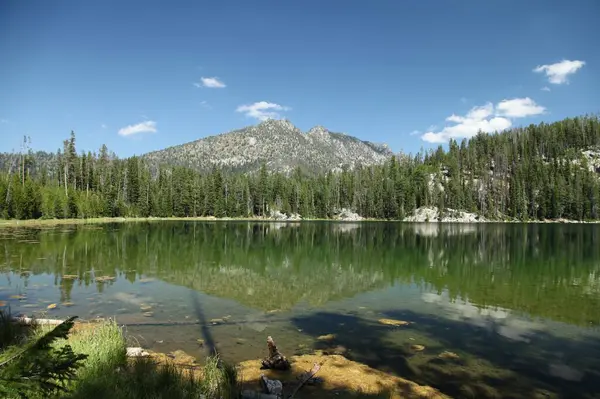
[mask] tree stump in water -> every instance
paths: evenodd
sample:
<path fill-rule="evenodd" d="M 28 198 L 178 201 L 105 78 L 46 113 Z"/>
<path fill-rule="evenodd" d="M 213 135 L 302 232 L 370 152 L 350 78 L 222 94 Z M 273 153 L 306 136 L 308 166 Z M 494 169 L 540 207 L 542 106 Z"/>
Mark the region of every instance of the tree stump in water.
<path fill-rule="evenodd" d="M 269 356 L 262 361 L 262 369 L 289 370 L 291 366 L 289 362 L 286 357 L 281 354 L 277 348 L 275 343 L 271 336 L 268 336 L 267 341 L 268 348 L 269 352 Z"/>

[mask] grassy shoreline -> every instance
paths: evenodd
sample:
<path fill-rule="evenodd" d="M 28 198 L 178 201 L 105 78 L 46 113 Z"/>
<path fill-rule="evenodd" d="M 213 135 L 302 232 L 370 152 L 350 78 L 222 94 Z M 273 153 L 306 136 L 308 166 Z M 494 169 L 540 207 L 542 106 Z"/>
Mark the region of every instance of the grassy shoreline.
<path fill-rule="evenodd" d="M 101 218 L 83 218 L 60 219 L 28 219 L 24 220 L 12 219 L 0 219 L 0 228 L 5 227 L 38 227 L 49 226 L 72 225 L 103 224 L 110 223 L 140 222 L 161 221 L 245 221 L 268 221 L 268 219 L 256 218 L 227 218 L 199 217 L 115 217 L 103 217 Z"/>
<path fill-rule="evenodd" d="M 107 319 L 100 323 L 75 322 L 67 336 L 53 341 L 50 347 L 56 350 L 69 346 L 74 353 L 85 355 L 82 363 L 67 380 L 63 380 L 65 390 L 56 390 L 49 396 L 36 381 L 28 381 L 27 391 L 31 399 L 50 397 L 58 399 L 133 399 L 160 398 L 187 399 L 231 399 L 243 397 L 262 397 L 257 393 L 263 391 L 259 376 L 265 374 L 268 378 L 280 380 L 288 394 L 298 387 L 299 378 L 318 363 L 324 368 L 319 374 L 322 378 L 321 383 L 303 388 L 302 396 L 318 399 L 330 398 L 333 394 L 340 399 L 359 398 L 385 399 L 400 397 L 423 398 L 447 398 L 444 394 L 434 388 L 373 368 L 338 355 L 327 355 L 318 350 L 314 353 L 289 357 L 292 364 L 290 371 L 264 370 L 260 359 L 247 360 L 236 365 L 228 364 L 220 360 L 218 355 L 208 356 L 204 364 L 199 365 L 194 357 L 178 350 L 169 355 L 150 351 L 142 357 L 127 357 L 128 336 L 115 320 Z M 8 323 L 9 315 L 0 319 L 0 345 L 0 362 L 6 354 L 1 350 L 7 345 L 27 345 L 21 338 L 29 342 L 35 342 L 57 327 L 59 323 L 47 324 L 36 324 Z M 19 399 L 18 391 L 13 390 L 8 393 L 7 399 Z M 7 377 L 0 368 L 0 383 Z M 26 328 L 14 330 L 14 326 Z M 43 367 L 54 367 L 49 363 Z M 26 374 L 28 369 L 21 370 Z"/>
<path fill-rule="evenodd" d="M 14 360 L 13 352 L 29 348 L 46 338 L 47 334 L 59 328 L 58 324 L 23 324 L 17 321 L 10 321 L 10 315 L 0 313 L 0 361 L 11 362 L 12 369 L 0 369 L 0 384 L 7 383 L 4 387 L 0 386 L 0 396 L 10 399 L 18 399 L 23 394 L 32 399 L 52 397 L 58 399 L 88 399 L 92 398 L 131 399 L 154 398 L 195 399 L 231 399 L 239 397 L 237 376 L 235 367 L 219 361 L 217 356 L 208 357 L 202 369 L 178 367 L 165 356 L 167 360 L 159 361 L 151 357 L 131 358 L 127 356 L 127 336 L 114 320 L 106 320 L 101 323 L 74 323 L 67 336 L 49 341 L 48 353 L 53 350 L 59 351 L 69 346 L 73 353 L 84 355 L 79 366 L 67 377 L 56 379 L 61 367 L 66 367 L 55 352 L 48 358 L 44 358 L 37 352 L 31 354 L 46 360 L 35 367 L 30 365 L 38 359 L 26 359 L 20 363 Z M 29 378 L 30 370 L 38 371 L 43 369 L 50 371 L 41 378 Z M 47 381 L 52 381 L 63 388 L 46 391 Z"/>
<path fill-rule="evenodd" d="M 201 217 L 105 217 L 101 218 L 89 218 L 83 219 L 79 218 L 65 219 L 28 219 L 24 220 L 12 219 L 0 219 L 0 228 L 27 227 L 51 227 L 65 225 L 88 225 L 114 223 L 149 222 L 158 221 L 189 221 L 212 222 L 225 222 L 229 221 L 244 222 L 285 223 L 295 223 L 324 221 L 328 222 L 345 223 L 384 222 L 392 222 L 412 224 L 492 224 L 496 223 L 501 224 L 511 223 L 516 224 L 546 224 L 550 223 L 563 224 L 600 224 L 600 220 L 588 221 L 583 221 L 563 219 L 553 220 L 533 220 L 529 221 L 507 220 L 494 220 L 475 222 L 445 221 L 411 221 L 376 219 L 348 220 L 328 219 L 308 218 L 300 220 L 277 220 L 259 217 L 229 218 Z"/>

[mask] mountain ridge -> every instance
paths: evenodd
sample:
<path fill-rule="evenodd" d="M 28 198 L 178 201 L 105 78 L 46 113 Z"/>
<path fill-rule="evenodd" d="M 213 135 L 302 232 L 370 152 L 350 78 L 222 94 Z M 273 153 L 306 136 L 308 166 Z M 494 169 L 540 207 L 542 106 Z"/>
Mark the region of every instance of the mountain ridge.
<path fill-rule="evenodd" d="M 317 172 L 341 170 L 346 167 L 351 169 L 359 165 L 369 166 L 382 163 L 394 154 L 387 145 L 362 140 L 344 133 L 332 132 L 319 124 L 304 132 L 286 119 L 268 119 L 257 124 L 173 146 L 141 155 L 152 164 L 168 164 L 188 167 L 200 171 L 207 171 L 215 167 L 244 172 L 256 171 L 264 162 L 272 171 L 288 173 L 298 167 L 310 171 Z"/>

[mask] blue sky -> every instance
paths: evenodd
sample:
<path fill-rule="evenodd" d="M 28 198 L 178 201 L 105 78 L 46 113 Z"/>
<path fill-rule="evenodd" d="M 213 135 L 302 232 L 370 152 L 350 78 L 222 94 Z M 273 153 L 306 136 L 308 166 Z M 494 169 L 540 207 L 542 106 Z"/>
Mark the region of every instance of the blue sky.
<path fill-rule="evenodd" d="M 72 130 L 76 131 L 79 149 L 96 150 L 104 143 L 121 156 L 139 154 L 254 124 L 264 117 L 285 117 L 304 131 L 317 124 L 371 141 L 388 143 L 394 151 L 416 152 L 453 138 L 469 137 L 479 129 L 489 131 L 600 111 L 600 54 L 598 50 L 600 1 L 512 1 L 447 0 L 397 1 L 309 0 L 297 1 L 111 1 L 25 1 L 7 0 L 0 2 L 0 151 L 18 150 L 23 135 L 31 136 L 33 148 L 55 151 Z"/>

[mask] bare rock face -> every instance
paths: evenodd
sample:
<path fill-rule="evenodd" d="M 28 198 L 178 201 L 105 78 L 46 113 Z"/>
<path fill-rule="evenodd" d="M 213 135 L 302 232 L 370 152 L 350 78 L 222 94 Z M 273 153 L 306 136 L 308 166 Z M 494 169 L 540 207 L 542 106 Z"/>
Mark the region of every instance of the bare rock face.
<path fill-rule="evenodd" d="M 271 210 L 270 212 L 269 219 L 279 221 L 297 221 L 302 220 L 302 217 L 298 214 L 293 213 L 289 215 L 288 215 L 277 210 Z"/>
<path fill-rule="evenodd" d="M 476 214 L 458 210 L 450 209 L 445 209 L 441 214 L 437 207 L 422 207 L 415 210 L 412 215 L 409 216 L 404 219 L 405 222 L 437 222 L 462 223 L 473 223 L 488 222 L 485 218 Z"/>
<path fill-rule="evenodd" d="M 600 174 L 600 149 L 591 149 L 582 152 L 583 157 L 585 158 L 587 163 L 588 167 L 589 170 L 597 173 Z"/>
<path fill-rule="evenodd" d="M 343 221 L 359 221 L 363 220 L 363 217 L 349 209 L 343 208 L 335 212 L 337 213 L 335 217 L 335 219 Z"/>

